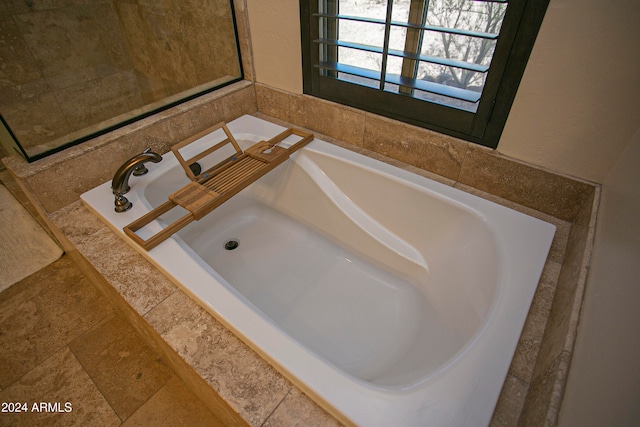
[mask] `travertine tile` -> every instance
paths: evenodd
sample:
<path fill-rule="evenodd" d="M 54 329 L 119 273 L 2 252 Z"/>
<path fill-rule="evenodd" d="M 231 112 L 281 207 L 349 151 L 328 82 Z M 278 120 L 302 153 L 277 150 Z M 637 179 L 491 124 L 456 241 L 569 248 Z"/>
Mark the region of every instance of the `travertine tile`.
<path fill-rule="evenodd" d="M 143 102 L 140 96 L 138 83 L 133 72 L 116 72 L 87 81 L 78 83 L 56 90 L 54 94 L 67 121 L 72 124 L 72 131 L 77 131 L 85 129 L 118 116 L 125 114 L 142 106 Z"/>
<path fill-rule="evenodd" d="M 223 423 L 191 392 L 185 386 L 177 377 L 173 377 L 167 384 L 156 393 L 137 411 L 123 423 L 121 427 L 173 426 L 212 427 L 224 427 Z"/>
<path fill-rule="evenodd" d="M 55 89 L 67 87 L 76 83 L 89 81 L 104 74 L 105 70 L 130 68 L 123 39 L 111 7 L 105 4 L 81 5 L 77 4 L 62 8 L 55 8 L 28 13 L 16 14 L 13 18 L 17 22 L 30 49 L 38 62 L 44 76 L 48 78 L 51 86 Z M 61 49 L 69 53 L 61 55 Z"/>
<path fill-rule="evenodd" d="M 594 187 L 594 192 L 590 196 L 585 202 L 575 219 L 573 223 L 577 226 L 595 227 L 596 223 L 597 215 L 593 215 L 594 211 L 597 213 L 600 200 L 601 187 L 598 185 Z"/>
<path fill-rule="evenodd" d="M 462 165 L 459 182 L 554 216 L 567 221 L 572 221 L 576 216 L 583 205 L 593 192 L 593 185 L 539 169 L 500 155 L 491 150 L 472 144 L 468 144 L 466 157 Z"/>
<path fill-rule="evenodd" d="M 231 94 L 226 98 L 224 103 L 222 104 L 224 113 L 224 118 L 225 122 L 229 122 L 245 114 L 253 114 L 257 109 L 257 104 L 255 95 L 255 91 L 253 87 L 247 87 Z"/>
<path fill-rule="evenodd" d="M 570 362 L 571 356 L 568 352 L 562 352 L 547 369 L 534 379 L 530 385 L 527 396 L 518 425 L 522 427 L 535 426 L 553 427 L 557 425 L 557 420 Z"/>
<path fill-rule="evenodd" d="M 365 121 L 365 114 L 358 110 L 331 102 L 304 95 L 292 96 L 291 121 L 295 124 L 346 142 L 358 146 L 362 146 L 364 133 Z"/>
<path fill-rule="evenodd" d="M 359 153 L 394 166 L 407 171 L 430 179 L 437 182 L 454 187 L 455 181 L 438 174 L 426 170 L 415 166 L 409 165 L 403 162 L 366 148 L 363 148 L 358 151 Z"/>
<path fill-rule="evenodd" d="M 246 345 L 182 292 L 176 292 L 144 317 L 173 349 L 206 380 L 215 391 L 251 425 L 261 425 L 277 406 L 291 388 L 291 384 Z"/>
<path fill-rule="evenodd" d="M 255 87 L 258 111 L 263 114 L 276 118 L 285 122 L 291 122 L 291 111 L 293 99 L 293 95 L 291 93 L 273 88 L 260 84 L 256 84 Z"/>
<path fill-rule="evenodd" d="M 112 179 L 113 175 L 123 161 L 135 154 L 137 150 L 131 150 L 130 146 L 121 144 L 114 144 L 89 151 L 82 156 L 71 158 L 64 162 L 57 164 L 29 177 L 25 180 L 33 193 L 38 197 L 46 213 L 52 213 L 78 200 L 81 194 L 103 183 Z"/>
<path fill-rule="evenodd" d="M 0 384 L 5 387 L 48 358 L 56 351 L 103 319 L 113 311 L 112 307 L 96 289 L 87 280 L 67 256 L 63 256 L 60 260 L 13 286 L 8 294 L 3 293 L 0 302 Z"/>
<path fill-rule="evenodd" d="M 52 139 L 66 135 L 71 129 L 62 114 L 54 96 L 50 91 L 46 81 L 43 79 L 15 86 L 0 88 L 0 104 L 4 118 L 9 125 L 16 138 L 26 150 Z"/>
<path fill-rule="evenodd" d="M 588 255 L 587 243 L 591 239 L 585 227 L 572 227 L 572 230 L 563 267 L 559 276 L 555 295 L 548 319 L 548 325 L 540 349 L 536 364 L 534 376 L 547 370 L 563 350 L 571 351 L 573 347 L 573 342 L 577 325 L 577 318 L 574 314 L 575 308 L 580 309 L 582 292 L 578 288 L 584 285 L 583 281 L 586 275 L 585 255 Z M 579 300 L 575 299 L 579 296 Z"/>
<path fill-rule="evenodd" d="M 363 150 L 362 147 L 349 143 L 343 141 L 310 129 L 284 121 L 272 116 L 270 116 L 260 112 L 257 112 L 253 114 L 256 118 L 260 118 L 287 128 L 292 127 L 314 134 L 315 139 L 316 138 L 345 149 L 356 152 L 360 152 Z M 392 161 L 394 160 L 390 159 Z"/>
<path fill-rule="evenodd" d="M 295 427 L 324 427 L 339 426 L 343 425 L 294 387 L 269 418 L 262 426 L 267 427 L 288 426 Z"/>
<path fill-rule="evenodd" d="M 0 86 L 16 86 L 33 81 L 40 80 L 42 77 L 35 59 L 29 50 L 22 36 L 18 27 L 13 19 L 6 19 L 8 15 L 3 15 L 0 8 L 0 34 L 4 35 L 0 41 L 0 62 L 2 62 L 2 82 Z"/>
<path fill-rule="evenodd" d="M 81 241 L 100 230 L 107 227 L 101 220 L 94 215 L 83 205 L 81 201 L 77 201 L 53 213 L 49 218 L 52 222 L 65 236 L 71 243 L 75 244 Z"/>
<path fill-rule="evenodd" d="M 158 357 L 124 319 L 116 315 L 112 315 L 70 343 L 69 347 L 98 388 L 121 419 L 126 419 L 137 410 L 171 378 L 172 374 L 168 367 Z"/>
<path fill-rule="evenodd" d="M 5 186 L 0 183 L 0 236 L 0 292 L 55 261 L 64 253 L 58 245 L 13 196 Z"/>
<path fill-rule="evenodd" d="M 466 142 L 447 136 L 371 114 L 367 114 L 363 146 L 368 149 L 447 178 L 453 180 L 458 178 L 465 153 Z"/>
<path fill-rule="evenodd" d="M 182 2 L 179 7 L 176 2 L 114 2 L 114 9 L 119 19 L 119 26 L 124 35 L 134 69 L 142 71 L 150 77 L 163 84 L 168 95 L 172 95 L 183 90 L 198 86 L 225 76 L 239 76 L 240 72 L 235 46 L 235 36 L 230 15 L 229 1 L 213 0 L 205 3 L 198 3 L 196 10 L 195 3 Z"/>
<path fill-rule="evenodd" d="M 160 302 L 176 291 L 176 286 L 151 264 L 125 242 L 109 229 L 105 228 L 98 231 L 78 244 L 77 248 L 114 287 L 125 299 L 131 307 L 141 315 L 146 313 Z"/>
<path fill-rule="evenodd" d="M 549 223 L 557 227 L 549 252 L 547 260 L 559 263 L 563 262 L 568 239 L 571 228 L 571 223 L 557 218 L 529 207 L 524 206 L 503 198 L 464 184 L 456 183 L 454 187 L 461 190 L 501 205 Z"/>
<path fill-rule="evenodd" d="M 64 347 L 55 353 L 43 363 L 32 370 L 9 387 L 0 392 L 0 402 L 27 402 L 29 413 L 1 413 L 0 418 L 0 426 L 50 426 L 54 425 L 69 426 L 120 426 L 121 420 L 112 409 L 68 348 Z M 34 403 L 40 404 L 40 402 L 55 404 L 53 412 L 37 412 L 31 410 Z"/>
<path fill-rule="evenodd" d="M 510 368 L 510 374 L 527 383 L 531 381 L 538 353 L 544 334 L 555 293 L 557 281 L 560 273 L 561 265 L 557 263 L 548 261 L 545 265 L 540 282 L 536 291 L 515 352 Z"/>
<path fill-rule="evenodd" d="M 523 407 L 527 393 L 528 387 L 527 383 L 513 376 L 508 375 L 505 381 L 490 424 L 491 427 L 513 427 L 517 426 L 519 417 Z"/>

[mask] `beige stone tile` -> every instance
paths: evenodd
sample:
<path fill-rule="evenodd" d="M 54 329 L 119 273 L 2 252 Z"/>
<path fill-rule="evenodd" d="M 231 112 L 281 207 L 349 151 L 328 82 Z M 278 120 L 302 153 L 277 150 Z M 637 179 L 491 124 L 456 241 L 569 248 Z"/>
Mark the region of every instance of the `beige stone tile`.
<path fill-rule="evenodd" d="M 459 175 L 465 152 L 466 142 L 447 136 L 371 114 L 367 114 L 363 147 L 373 151 L 455 181 Z"/>
<path fill-rule="evenodd" d="M 513 376 L 508 375 L 504 384 L 490 423 L 490 427 L 513 427 L 517 426 L 519 417 L 524 404 L 527 393 L 528 387 L 527 383 Z"/>
<path fill-rule="evenodd" d="M 240 72 L 235 46 L 235 40 L 228 2 L 213 1 L 203 3 L 184 2 L 178 7 L 178 3 L 170 2 L 155 3 L 149 2 L 116 2 L 114 6 L 125 40 L 130 47 L 129 52 L 134 68 L 142 71 L 150 77 L 164 85 L 167 94 L 171 95 L 225 76 L 238 76 Z"/>
<path fill-rule="evenodd" d="M 576 216 L 585 202 L 594 191 L 594 186 L 586 183 L 539 169 L 500 155 L 493 151 L 473 144 L 468 144 L 466 157 L 458 180 L 462 183 L 548 214 L 566 221 L 572 221 Z"/>
<path fill-rule="evenodd" d="M 104 146 L 88 152 L 83 156 L 71 158 L 62 163 L 58 163 L 34 175 L 27 177 L 26 181 L 31 190 L 39 199 L 46 213 L 52 213 L 78 200 L 81 194 L 103 183 L 111 180 L 115 172 L 123 162 L 137 152 L 132 150 L 126 145 L 114 143 L 108 146 Z"/>
<path fill-rule="evenodd" d="M 309 96 L 303 95 L 292 96 L 291 121 L 292 123 L 332 137 L 354 145 L 362 146 L 363 142 L 365 121 L 365 114 L 359 110 Z"/>
<path fill-rule="evenodd" d="M 42 77 L 34 57 L 28 49 L 18 27 L 13 19 L 5 19 L 9 15 L 4 15 L 0 12 L 3 19 L 0 19 L 0 34 L 4 35 L 0 41 L 0 62 L 3 64 L 2 69 L 2 82 L 0 86 L 15 86 L 32 81 L 41 79 Z"/>
<path fill-rule="evenodd" d="M 254 87 L 247 87 L 231 94 L 225 98 L 225 102 L 222 104 L 224 113 L 224 118 L 225 122 L 229 122 L 245 114 L 252 114 L 257 111 L 257 105 Z"/>
<path fill-rule="evenodd" d="M 450 186 L 454 186 L 455 181 L 429 171 L 405 163 L 387 156 L 365 148 L 358 151 L 361 154 L 389 164 L 412 173 L 416 174 L 440 183 Z"/>
<path fill-rule="evenodd" d="M 49 218 L 52 222 L 64 235 L 70 242 L 74 244 L 79 242 L 98 231 L 107 227 L 101 220 L 94 215 L 82 204 L 79 200 L 51 214 Z"/>
<path fill-rule="evenodd" d="M 121 427 L 172 426 L 180 427 L 182 426 L 223 427 L 224 425 L 193 393 L 189 391 L 177 377 L 173 377 L 167 384 L 156 393 L 137 411 L 123 423 Z"/>
<path fill-rule="evenodd" d="M 293 100 L 293 95 L 288 92 L 279 90 L 260 84 L 256 84 L 255 87 L 258 110 L 263 114 L 282 120 L 286 122 L 291 122 L 291 111 Z"/>
<path fill-rule="evenodd" d="M 598 216 L 593 213 L 597 213 L 599 205 L 600 199 L 601 187 L 600 185 L 596 185 L 593 193 L 585 202 L 574 221 L 574 225 L 580 226 L 595 227 L 595 223 Z"/>
<path fill-rule="evenodd" d="M 282 402 L 269 418 L 263 425 L 265 427 L 288 426 L 297 427 L 320 427 L 341 426 L 342 424 L 316 404 L 299 390 L 294 387 Z"/>
<path fill-rule="evenodd" d="M 66 255 L 50 266 L 16 284 L 8 295 L 0 300 L 0 383 L 4 388 L 49 357 L 56 351 L 103 319 L 113 311 L 112 307 L 86 278 Z"/>
<path fill-rule="evenodd" d="M 79 83 L 57 90 L 54 94 L 63 114 L 72 127 L 72 131 L 80 131 L 85 129 L 90 133 L 88 128 L 118 116 L 127 114 L 131 111 L 141 106 L 142 101 L 139 94 L 139 86 L 134 74 L 129 70 L 128 72 L 117 72 L 91 80 Z"/>
<path fill-rule="evenodd" d="M 171 378 L 172 374 L 170 370 L 123 318 L 116 315 L 112 315 L 70 343 L 69 347 L 83 367 L 120 418 L 124 420 L 132 414 Z"/>
<path fill-rule="evenodd" d="M 138 314 L 143 315 L 177 290 L 176 286 L 151 264 L 112 231 L 104 228 L 77 244 L 77 248 L 112 285 L 118 292 Z"/>
<path fill-rule="evenodd" d="M 0 414 L 0 426 L 49 426 L 53 425 L 66 426 L 118 426 L 121 421 L 67 347 L 63 347 L 40 365 L 29 372 L 9 387 L 0 392 L 0 402 L 27 402 L 29 413 Z M 52 412 L 40 412 L 32 411 L 34 402 L 39 408 L 40 402 L 53 404 Z M 66 406 L 67 402 L 71 405 Z"/>
<path fill-rule="evenodd" d="M 291 388 L 291 384 L 246 345 L 182 292 L 177 292 L 147 314 L 145 318 L 174 350 L 235 410 L 251 425 L 261 425 L 278 405 Z"/>
<path fill-rule="evenodd" d="M 228 89 L 228 93 L 218 98 L 200 99 L 196 102 L 186 103 L 152 117 L 102 136 L 81 145 L 33 163 L 26 163 L 18 156 L 12 156 L 6 165 L 17 174 L 24 178 L 32 192 L 38 197 L 46 213 L 52 213 L 78 200 L 81 194 L 113 178 L 113 174 L 124 161 L 148 148 L 161 154 L 165 153 L 175 144 L 221 121 L 229 121 L 241 115 L 255 112 L 256 108 L 254 91 L 250 85 L 239 89 Z M 135 177 L 131 177 L 131 182 L 135 184 Z"/>
<path fill-rule="evenodd" d="M 14 19 L 17 23 L 26 42 L 41 68 L 44 75 L 54 89 L 68 87 L 75 84 L 92 80 L 113 69 L 129 69 L 130 65 L 116 17 L 111 7 L 106 4 L 95 4 L 91 5 L 75 5 L 14 15 Z"/>
<path fill-rule="evenodd" d="M 540 426 L 551 427 L 556 426 L 561 402 L 565 387 L 571 356 L 568 352 L 562 352 L 545 371 L 535 378 L 530 385 L 526 401 L 518 425 L 522 427 L 533 426 Z"/>
<path fill-rule="evenodd" d="M 15 86 L 0 88 L 0 108 L 2 108 L 3 116 L 22 147 L 29 152 L 35 147 L 52 139 L 64 136 L 71 130 L 60 109 L 54 96 L 50 91 L 46 81 L 42 80 L 38 80 Z"/>
<path fill-rule="evenodd" d="M 588 256 L 589 251 L 587 245 L 590 238 L 589 230 L 582 227 L 572 227 L 564 263 L 559 276 L 555 295 L 549 315 L 545 332 L 535 367 L 534 376 L 546 371 L 550 365 L 554 362 L 563 350 L 572 351 L 577 325 L 577 316 L 581 307 L 582 293 L 588 265 L 585 265 L 585 255 Z"/>
<path fill-rule="evenodd" d="M 557 227 L 556 229 L 547 260 L 559 263 L 563 262 L 569 234 L 571 227 L 571 223 L 554 217 L 529 207 L 524 206 L 517 203 L 464 184 L 456 183 L 455 187 L 461 190 L 501 205 L 549 223 Z"/>
<path fill-rule="evenodd" d="M 173 135 L 168 145 L 160 147 L 158 152 L 168 152 L 172 146 L 191 136 L 195 135 L 206 129 L 219 123 L 225 121 L 225 114 L 223 105 L 218 102 L 210 102 L 199 106 L 181 115 L 179 121 L 173 120 L 169 121 L 170 125 L 168 131 Z M 158 140 L 162 138 L 162 132 L 154 132 Z M 145 135 L 147 141 L 149 137 Z"/>
<path fill-rule="evenodd" d="M 348 150 L 360 153 L 364 150 L 359 146 L 349 143 L 343 141 L 310 129 L 299 126 L 261 112 L 256 112 L 254 116 L 261 119 L 277 124 L 286 128 L 293 127 L 313 134 L 315 138 Z M 373 153 L 373 155 L 377 155 L 377 153 Z M 395 160 L 391 159 L 389 160 L 393 161 Z"/>
<path fill-rule="evenodd" d="M 561 264 L 548 261 L 545 266 L 538 287 L 535 294 L 516 349 L 510 368 L 510 374 L 527 383 L 531 381 L 538 353 L 544 334 L 555 293 L 558 278 L 560 274 Z"/>

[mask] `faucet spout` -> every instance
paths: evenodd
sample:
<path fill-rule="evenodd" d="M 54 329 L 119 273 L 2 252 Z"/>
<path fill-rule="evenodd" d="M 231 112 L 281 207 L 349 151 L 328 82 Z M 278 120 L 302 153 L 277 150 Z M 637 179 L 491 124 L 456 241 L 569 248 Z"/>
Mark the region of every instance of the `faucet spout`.
<path fill-rule="evenodd" d="M 147 168 L 144 165 L 144 163 L 151 162 L 157 163 L 162 160 L 162 156 L 151 151 L 149 147 L 143 152 L 131 158 L 121 165 L 114 175 L 111 186 L 115 199 L 115 212 L 123 212 L 132 208 L 132 203 L 126 199 L 123 195 L 127 193 L 130 189 L 128 182 L 132 173 L 137 176 L 142 175 L 148 172 Z"/>

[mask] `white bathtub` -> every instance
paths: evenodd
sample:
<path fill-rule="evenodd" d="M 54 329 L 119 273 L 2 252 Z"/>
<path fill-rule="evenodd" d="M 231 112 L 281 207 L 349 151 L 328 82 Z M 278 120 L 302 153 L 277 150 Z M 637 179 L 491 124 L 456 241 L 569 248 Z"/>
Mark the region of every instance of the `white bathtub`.
<path fill-rule="evenodd" d="M 316 139 L 293 157 L 201 220 L 193 223 L 147 253 L 127 238 L 121 229 L 159 204 L 189 181 L 171 152 L 158 164 L 148 164 L 150 174 L 130 178 L 131 190 L 126 196 L 134 205 L 129 212 L 115 214 L 109 182 L 82 195 L 84 203 L 181 286 L 201 304 L 273 364 L 341 418 L 362 426 L 477 426 L 489 424 L 556 229 L 549 224 L 457 190 Z M 281 127 L 248 115 L 227 125 L 243 148 L 282 132 Z M 225 242 L 238 241 L 237 249 L 225 250 Z M 159 231 L 162 223 L 157 221 L 148 226 L 151 232 Z"/>

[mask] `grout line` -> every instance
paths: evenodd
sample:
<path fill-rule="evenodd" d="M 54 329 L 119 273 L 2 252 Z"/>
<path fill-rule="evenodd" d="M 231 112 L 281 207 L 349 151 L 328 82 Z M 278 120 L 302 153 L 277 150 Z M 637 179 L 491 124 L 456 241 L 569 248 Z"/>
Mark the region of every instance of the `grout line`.
<path fill-rule="evenodd" d="M 268 415 L 265 419 L 260 425 L 260 426 L 264 426 L 268 422 L 271 417 L 277 410 L 282 404 L 287 397 L 292 393 L 293 389 L 291 386 L 288 391 L 283 397 L 281 400 L 275 407 Z"/>
<path fill-rule="evenodd" d="M 76 361 L 80 366 L 89 379 L 91 381 L 98 392 L 117 417 L 123 422 L 124 420 L 118 413 L 98 385 L 82 363 L 77 357 L 71 348 L 67 345 L 68 350 Z"/>

